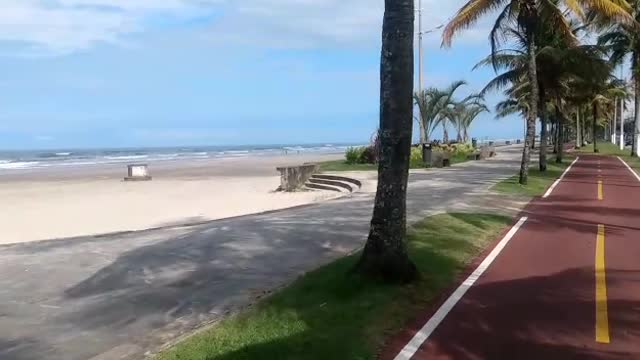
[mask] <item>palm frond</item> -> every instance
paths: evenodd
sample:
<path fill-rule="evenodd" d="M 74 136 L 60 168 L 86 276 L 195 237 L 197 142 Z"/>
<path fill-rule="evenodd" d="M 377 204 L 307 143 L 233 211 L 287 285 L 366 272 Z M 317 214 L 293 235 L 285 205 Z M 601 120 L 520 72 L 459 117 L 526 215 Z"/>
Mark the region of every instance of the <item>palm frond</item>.
<path fill-rule="evenodd" d="M 460 31 L 469 28 L 477 22 L 479 18 L 498 9 L 508 2 L 508 0 L 469 0 L 456 14 L 452 20 L 447 24 L 443 32 L 443 41 L 442 43 L 444 47 L 450 47 L 454 36 Z"/>

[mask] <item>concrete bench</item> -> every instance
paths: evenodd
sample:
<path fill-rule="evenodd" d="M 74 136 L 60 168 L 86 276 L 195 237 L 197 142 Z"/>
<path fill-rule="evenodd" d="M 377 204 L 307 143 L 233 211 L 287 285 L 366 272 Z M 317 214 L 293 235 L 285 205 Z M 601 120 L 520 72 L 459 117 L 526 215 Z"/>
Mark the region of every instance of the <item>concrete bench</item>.
<path fill-rule="evenodd" d="M 300 190 L 314 173 L 319 172 L 319 165 L 315 164 L 303 164 L 305 165 L 282 167 L 277 168 L 281 175 L 281 182 L 280 186 L 277 190 L 279 191 L 292 192 Z"/>
<path fill-rule="evenodd" d="M 431 162 L 431 166 L 434 167 L 438 168 L 447 167 L 451 166 L 450 158 L 450 154 L 448 152 L 440 151 L 433 151 L 432 153 Z"/>
<path fill-rule="evenodd" d="M 153 178 L 149 175 L 148 164 L 132 164 L 127 166 L 128 168 L 128 175 L 123 179 L 126 181 L 149 181 Z"/>
<path fill-rule="evenodd" d="M 490 146 L 484 146 L 480 148 L 479 156 L 479 160 L 484 160 L 495 156 L 496 155 L 495 148 L 496 147 Z"/>

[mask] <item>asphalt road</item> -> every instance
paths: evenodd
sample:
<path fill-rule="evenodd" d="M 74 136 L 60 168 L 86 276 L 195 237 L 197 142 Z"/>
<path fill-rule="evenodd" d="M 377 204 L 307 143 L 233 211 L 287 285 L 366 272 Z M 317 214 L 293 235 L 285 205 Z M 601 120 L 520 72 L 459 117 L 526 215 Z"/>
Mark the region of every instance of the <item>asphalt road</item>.
<path fill-rule="evenodd" d="M 361 247 L 366 239 L 373 201 L 373 193 L 358 193 L 346 198 L 304 207 L 211 222 L 201 225 L 0 246 L 0 360 L 77 360 L 136 359 L 202 324 L 214 321 L 250 303 L 267 291 L 290 281 L 300 274 Z M 514 174 L 518 170 L 521 147 L 500 147 L 497 159 L 465 163 L 446 169 L 413 172 L 410 177 L 408 204 L 410 222 L 429 214 L 450 209 L 463 210 L 471 208 L 496 181 Z M 38 219 L 33 219 L 33 226 L 38 226 Z"/>

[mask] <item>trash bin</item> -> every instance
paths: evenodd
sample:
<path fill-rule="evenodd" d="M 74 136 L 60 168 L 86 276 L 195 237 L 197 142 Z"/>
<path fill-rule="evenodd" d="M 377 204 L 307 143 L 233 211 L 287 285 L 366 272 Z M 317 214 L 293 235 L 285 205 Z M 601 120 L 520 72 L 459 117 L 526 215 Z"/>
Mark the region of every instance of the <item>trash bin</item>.
<path fill-rule="evenodd" d="M 432 165 L 432 145 L 433 144 L 429 143 L 427 144 L 423 144 L 422 150 L 423 158 L 424 163 L 425 167 L 431 167 Z"/>

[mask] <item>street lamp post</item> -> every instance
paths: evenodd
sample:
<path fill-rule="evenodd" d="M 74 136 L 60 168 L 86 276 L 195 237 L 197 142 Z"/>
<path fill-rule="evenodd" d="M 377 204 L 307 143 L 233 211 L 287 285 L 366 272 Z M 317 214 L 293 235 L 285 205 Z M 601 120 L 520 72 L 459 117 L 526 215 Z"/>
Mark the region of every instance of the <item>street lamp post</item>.
<path fill-rule="evenodd" d="M 419 73 L 418 90 L 419 94 L 422 90 L 423 82 L 423 41 L 422 20 L 422 0 L 418 0 L 418 48 L 419 58 L 418 63 L 419 61 Z"/>

